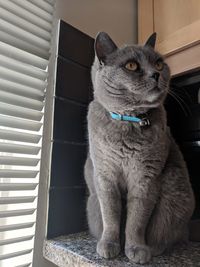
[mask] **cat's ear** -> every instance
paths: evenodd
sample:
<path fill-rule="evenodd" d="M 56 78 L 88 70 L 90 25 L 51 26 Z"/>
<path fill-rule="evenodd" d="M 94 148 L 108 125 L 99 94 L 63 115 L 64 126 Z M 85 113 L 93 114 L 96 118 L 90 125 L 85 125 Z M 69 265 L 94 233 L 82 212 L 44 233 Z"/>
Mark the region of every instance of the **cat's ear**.
<path fill-rule="evenodd" d="M 100 62 L 101 63 L 105 61 L 106 56 L 110 54 L 116 50 L 117 48 L 116 44 L 114 43 L 107 33 L 103 32 L 99 32 L 95 40 L 95 51 L 98 58 Z"/>
<path fill-rule="evenodd" d="M 154 50 L 155 46 L 157 33 L 155 32 L 151 35 L 150 36 L 147 40 L 144 46 L 149 46 L 153 48 Z"/>

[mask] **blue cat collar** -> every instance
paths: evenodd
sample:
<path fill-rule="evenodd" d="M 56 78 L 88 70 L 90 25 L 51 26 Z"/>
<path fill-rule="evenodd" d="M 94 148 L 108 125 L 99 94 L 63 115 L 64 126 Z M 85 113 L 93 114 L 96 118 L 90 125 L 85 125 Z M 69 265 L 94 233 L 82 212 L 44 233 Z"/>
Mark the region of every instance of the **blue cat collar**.
<path fill-rule="evenodd" d="M 110 112 L 111 118 L 117 120 L 126 121 L 138 123 L 141 127 L 145 126 L 149 126 L 150 125 L 150 121 L 146 118 L 140 118 L 132 116 L 122 115 L 118 113 Z"/>

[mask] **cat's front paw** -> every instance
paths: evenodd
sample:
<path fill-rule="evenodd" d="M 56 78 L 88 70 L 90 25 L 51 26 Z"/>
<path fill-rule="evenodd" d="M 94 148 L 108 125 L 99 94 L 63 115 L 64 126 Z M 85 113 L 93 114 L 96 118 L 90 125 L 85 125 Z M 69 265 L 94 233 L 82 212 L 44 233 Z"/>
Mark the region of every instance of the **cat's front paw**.
<path fill-rule="evenodd" d="M 161 247 L 157 246 L 155 247 L 151 247 L 151 252 L 152 256 L 158 256 L 164 253 L 164 252 L 166 248 L 165 246 L 159 246 Z"/>
<path fill-rule="evenodd" d="M 133 246 L 126 248 L 125 249 L 125 253 L 129 260 L 135 263 L 144 264 L 149 262 L 151 258 L 151 252 L 149 247 L 144 245 Z"/>
<path fill-rule="evenodd" d="M 119 243 L 111 242 L 103 241 L 105 240 L 100 240 L 97 244 L 97 253 L 102 257 L 107 258 L 107 259 L 116 257 L 120 252 L 120 245 Z"/>

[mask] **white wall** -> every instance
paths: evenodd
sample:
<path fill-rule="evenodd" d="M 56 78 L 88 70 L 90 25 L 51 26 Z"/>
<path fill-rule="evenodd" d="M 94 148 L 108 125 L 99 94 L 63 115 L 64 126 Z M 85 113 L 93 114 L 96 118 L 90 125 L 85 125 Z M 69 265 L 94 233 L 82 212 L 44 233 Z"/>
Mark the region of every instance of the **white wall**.
<path fill-rule="evenodd" d="M 91 36 L 94 38 L 99 31 L 103 31 L 107 32 L 118 45 L 136 43 L 137 41 L 137 0 L 57 0 L 56 12 L 56 16 L 62 19 L 77 28 Z"/>

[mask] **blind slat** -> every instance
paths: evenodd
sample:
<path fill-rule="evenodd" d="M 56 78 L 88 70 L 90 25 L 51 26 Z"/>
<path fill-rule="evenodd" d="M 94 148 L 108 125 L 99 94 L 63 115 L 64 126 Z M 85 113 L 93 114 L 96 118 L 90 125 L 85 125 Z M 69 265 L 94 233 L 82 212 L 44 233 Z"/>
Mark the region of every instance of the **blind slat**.
<path fill-rule="evenodd" d="M 29 266 L 33 263 L 30 262 L 25 264 L 19 265 L 15 266 L 17 267 L 31 267 Z"/>
<path fill-rule="evenodd" d="M 0 1 L 0 6 L 11 12 L 16 15 L 46 30 L 51 32 L 52 25 L 51 24 L 51 23 L 39 17 L 31 12 L 30 12 L 24 8 L 18 5 L 19 1 L 16 3 L 13 2 L 9 0 L 5 0 L 7 1 Z M 23 3 L 25 2 L 24 0 Z"/>
<path fill-rule="evenodd" d="M 31 98 L 20 96 L 16 94 L 14 94 L 4 91 L 0 90 L 0 98 L 1 102 L 2 102 L 15 105 L 18 106 L 25 107 L 23 108 L 28 108 L 36 110 L 42 110 L 42 109 L 44 105 L 43 101 L 39 101 Z"/>
<path fill-rule="evenodd" d="M 0 211 L 0 218 L 12 217 L 19 216 L 30 215 L 34 213 L 36 209 L 32 208 L 34 209 L 22 209 L 18 210 Z M 16 238 L 17 242 L 20 242 L 22 241 L 22 240 L 20 241 L 19 241 L 19 237 L 17 240 Z M 14 241 L 14 240 L 13 238 L 11 243 L 16 243 L 12 241 Z M 0 245 L 2 245 L 1 243 L 1 239 L 0 241 Z M 23 238 L 23 242 L 24 240 L 25 242 L 24 238 Z M 28 238 L 27 240 L 29 240 Z M 8 245 L 8 242 L 7 243 Z"/>
<path fill-rule="evenodd" d="M 55 3 L 55 0 L 46 0 L 44 1 L 52 5 L 53 7 Z"/>
<path fill-rule="evenodd" d="M 41 138 L 41 136 L 39 135 L 35 135 L 27 133 L 25 133 L 17 131 L 13 131 L 2 129 L 0 129 L 0 139 L 2 139 L 16 141 L 22 142 L 35 143 L 35 144 L 38 143 Z"/>
<path fill-rule="evenodd" d="M 44 80 L 43 81 L 47 79 L 47 72 L 44 71 L 37 68 L 33 68 L 33 66 L 31 66 L 22 62 L 6 56 L 2 55 L 0 55 L 0 66 L 5 67 L 8 69 L 14 70 L 18 72 L 20 72 L 29 76 L 31 76 L 40 80 Z"/>
<path fill-rule="evenodd" d="M 24 3 L 20 2 L 17 4 L 21 6 L 32 13 L 36 15 L 42 19 L 48 21 L 50 24 L 52 20 L 52 14 L 40 8 L 36 5 L 35 4 L 28 1 L 26 1 L 22 2 Z"/>
<path fill-rule="evenodd" d="M 13 153 L 28 154 L 37 155 L 39 152 L 41 148 L 39 147 L 34 146 L 22 145 L 17 144 L 9 143 L 0 142 L 0 151 L 2 152 Z"/>
<path fill-rule="evenodd" d="M 3 126 L 14 128 L 23 129 L 33 131 L 39 131 L 42 125 L 42 123 L 38 122 L 31 121 L 22 119 L 15 118 L 2 115 L 0 115 L 0 125 Z"/>
<path fill-rule="evenodd" d="M 4 169 L 0 169 L 0 178 L 35 178 L 38 173 L 38 171 L 20 170 L 16 170 Z"/>
<path fill-rule="evenodd" d="M 30 22 L 14 14 L 9 11 L 4 9 L 1 6 L 0 8 L 0 17 L 6 21 L 18 26 L 19 27 L 24 30 L 34 34 L 35 35 L 44 39 L 50 42 L 51 36 L 50 32 L 45 30 Z"/>
<path fill-rule="evenodd" d="M 28 223 L 14 224 L 10 225 L 6 225 L 0 226 L 0 232 L 8 231 L 12 231 L 15 230 L 28 228 L 32 227 L 35 223 L 36 222 L 30 222 Z"/>
<path fill-rule="evenodd" d="M 5 245 L 17 243 L 31 240 L 34 236 L 35 235 L 26 235 L 28 236 L 24 236 L 15 238 L 0 240 L 0 246 Z"/>
<path fill-rule="evenodd" d="M 48 59 L 49 57 L 49 51 L 48 51 L 37 46 L 33 44 L 27 42 L 21 39 L 1 30 L 0 31 L 1 41 L 12 46 L 13 47 L 15 47 L 21 50 L 21 51 L 25 51 L 29 53 L 33 54 L 44 59 Z"/>
<path fill-rule="evenodd" d="M 20 191 L 33 190 L 37 187 L 38 183 L 0 183 L 0 191 Z"/>
<path fill-rule="evenodd" d="M 31 120 L 40 121 L 41 121 L 42 117 L 43 117 L 43 113 L 42 112 L 30 109 L 18 106 L 0 102 L 0 113 L 6 115 L 22 118 Z"/>
<path fill-rule="evenodd" d="M 28 1 L 33 3 L 47 12 L 51 14 L 53 14 L 53 6 L 49 3 L 43 0 L 30 0 Z"/>
<path fill-rule="evenodd" d="M 50 46 L 50 45 L 49 41 L 46 40 L 33 34 L 34 33 L 27 32 L 26 30 L 22 29 L 19 27 L 0 18 L 0 30 L 21 39 L 25 41 L 25 42 L 32 43 L 32 44 L 41 48 L 49 50 Z"/>
<path fill-rule="evenodd" d="M 40 159 L 34 158 L 21 157 L 7 156 L 0 156 L 0 165 L 10 165 L 27 166 L 36 166 L 38 164 L 39 160 Z"/>
<path fill-rule="evenodd" d="M 48 64 L 48 60 L 38 56 L 22 50 L 7 43 L 2 42 L 1 38 L 0 41 L 0 53 L 7 56 L 19 61 L 23 62 L 42 69 L 46 69 L 46 68 Z"/>
<path fill-rule="evenodd" d="M 11 81 L 5 80 L 0 78 L 0 89 L 7 92 L 10 92 L 14 94 L 18 94 L 18 95 L 26 97 L 31 99 L 38 100 L 43 100 L 44 96 L 44 92 L 39 90 L 37 90 L 33 88 L 16 83 Z"/>
<path fill-rule="evenodd" d="M 3 255 L 0 255 L 0 260 L 3 260 L 8 259 L 14 257 L 16 257 L 28 254 L 32 252 L 34 250 L 32 249 L 27 249 L 29 250 L 24 250 L 17 252 L 12 253 Z"/>
<path fill-rule="evenodd" d="M 36 196 L 26 196 L 22 197 L 0 197 L 0 204 L 7 204 L 5 205 L 12 204 L 26 203 L 30 203 L 34 202 L 35 198 L 36 200 Z"/>
<path fill-rule="evenodd" d="M 27 75 L 23 73 L 18 72 L 7 68 L 3 67 L 0 66 L 0 78 L 7 80 L 8 80 L 25 85 L 29 87 L 34 87 L 32 88 L 38 89 L 43 91 L 46 86 L 47 86 L 47 82 L 42 80 L 37 79 L 33 77 Z"/>

